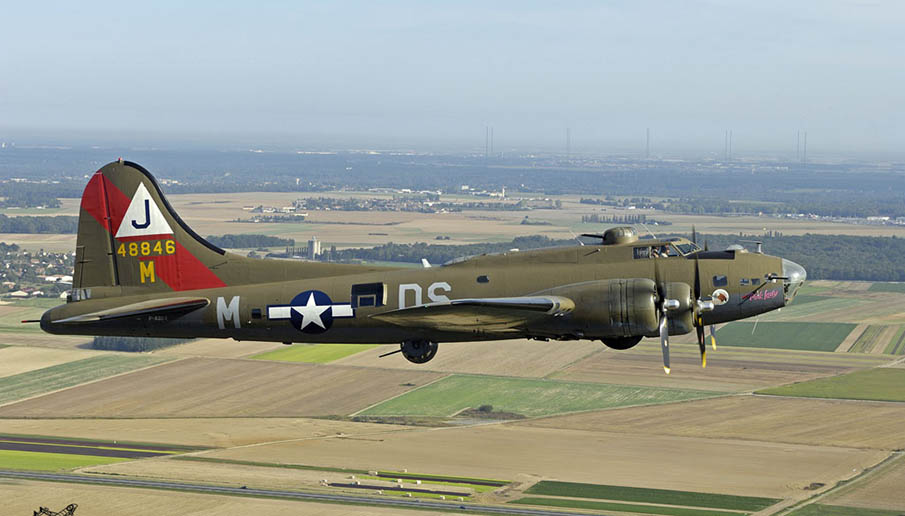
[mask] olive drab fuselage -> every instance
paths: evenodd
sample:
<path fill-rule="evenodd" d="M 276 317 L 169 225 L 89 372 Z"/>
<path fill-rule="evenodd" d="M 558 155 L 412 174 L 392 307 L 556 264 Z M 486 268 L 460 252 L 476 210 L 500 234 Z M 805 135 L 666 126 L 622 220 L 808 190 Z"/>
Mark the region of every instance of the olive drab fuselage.
<path fill-rule="evenodd" d="M 446 342 L 518 338 L 566 340 L 656 336 L 661 313 L 669 309 L 668 334 L 683 334 L 701 326 L 737 320 L 780 308 L 791 300 L 804 278 L 804 270 L 787 260 L 741 249 L 726 251 L 702 251 L 685 238 L 639 239 L 630 228 L 613 228 L 592 244 L 476 256 L 443 266 L 417 268 L 391 268 L 284 260 L 257 260 L 222 251 L 197 236 L 171 208 L 153 177 L 138 165 L 121 161 L 108 164 L 92 177 L 82 198 L 73 290 L 69 302 L 45 312 L 40 324 L 45 331 L 63 334 L 225 338 L 279 342 L 354 343 Z M 424 318 L 409 316 L 412 308 L 423 308 Z M 791 267 L 800 274 L 790 281 Z"/>

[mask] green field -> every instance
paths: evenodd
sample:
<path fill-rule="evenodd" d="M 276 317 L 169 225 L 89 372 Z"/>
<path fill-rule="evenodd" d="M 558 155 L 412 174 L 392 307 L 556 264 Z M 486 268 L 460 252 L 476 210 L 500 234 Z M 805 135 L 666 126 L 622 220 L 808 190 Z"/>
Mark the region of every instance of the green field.
<path fill-rule="evenodd" d="M 803 305 L 809 303 L 815 302 L 824 301 L 831 299 L 830 297 L 817 295 L 810 295 L 800 293 L 795 296 L 792 302 L 789 306 L 791 307 Z"/>
<path fill-rule="evenodd" d="M 810 297 L 820 298 L 818 299 L 811 299 L 803 303 L 796 303 L 795 301 L 789 306 L 784 308 L 780 311 L 774 311 L 760 316 L 761 321 L 785 320 L 803 318 L 819 314 L 830 311 L 841 310 L 868 302 L 866 300 L 848 297 L 812 296 L 806 296 L 806 300 Z"/>
<path fill-rule="evenodd" d="M 873 348 L 877 339 L 878 339 L 886 328 L 886 326 L 870 325 L 864 331 L 856 340 L 849 351 L 853 353 L 869 353 Z"/>
<path fill-rule="evenodd" d="M 294 362 L 319 363 L 328 363 L 378 346 L 376 345 L 346 344 L 297 344 L 287 347 L 255 355 L 250 358 L 264 360 Z"/>
<path fill-rule="evenodd" d="M 876 368 L 868 370 L 855 372 L 839 376 L 818 379 L 784 386 L 765 389 L 757 392 L 759 394 L 786 396 L 887 401 L 905 402 L 905 369 L 885 368 Z"/>
<path fill-rule="evenodd" d="M 873 292 L 886 292 L 901 293 L 905 293 L 905 283 L 896 283 L 880 282 L 876 282 L 869 287 L 868 291 Z"/>
<path fill-rule="evenodd" d="M 524 497 L 507 503 L 515 504 L 583 509 L 599 511 L 610 511 L 675 516 L 739 516 L 745 513 L 709 510 L 703 509 L 674 507 L 650 505 L 629 504 L 613 502 L 604 502 L 558 498 Z"/>
<path fill-rule="evenodd" d="M 900 355 L 905 355 L 905 326 L 900 326 L 895 334 L 888 344 L 884 351 L 885 354 Z"/>
<path fill-rule="evenodd" d="M 171 358 L 142 355 L 108 354 L 52 366 L 11 376 L 0 378 L 0 403 L 5 403 L 76 385 L 170 360 Z"/>
<path fill-rule="evenodd" d="M 788 516 L 901 516 L 904 511 L 896 510 L 891 510 L 871 509 L 851 507 L 815 504 L 811 504 L 798 509 L 789 514 Z"/>
<path fill-rule="evenodd" d="M 85 455 L 55 453 L 33 452 L 13 450 L 0 450 L 0 465 L 6 469 L 16 469 L 46 471 L 55 471 L 104 464 L 108 464 L 133 460 L 129 458 L 105 457 Z"/>
<path fill-rule="evenodd" d="M 714 392 L 633 386 L 485 376 L 453 375 L 365 410 L 360 415 L 387 416 L 421 416 L 448 417 L 468 408 L 476 408 L 482 405 L 492 405 L 494 411 L 519 414 L 528 417 L 536 417 L 569 412 L 633 405 L 662 403 L 716 396 Z"/>
<path fill-rule="evenodd" d="M 527 494 L 625 501 L 720 509 L 748 511 L 759 511 L 781 501 L 777 499 L 681 491 L 580 483 L 552 481 L 541 481 L 524 492 Z"/>
<path fill-rule="evenodd" d="M 849 323 L 772 322 L 758 322 L 756 328 L 754 322 L 732 322 L 717 330 L 716 337 L 719 346 L 729 346 L 763 348 L 788 349 L 814 351 L 834 351 L 857 325 Z"/>

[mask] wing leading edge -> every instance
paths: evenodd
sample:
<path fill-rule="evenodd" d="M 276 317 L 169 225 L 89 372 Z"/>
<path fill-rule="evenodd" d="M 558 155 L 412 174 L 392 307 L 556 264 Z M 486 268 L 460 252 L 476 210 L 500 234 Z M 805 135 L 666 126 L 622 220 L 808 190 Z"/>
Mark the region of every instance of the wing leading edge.
<path fill-rule="evenodd" d="M 470 298 L 431 303 L 389 311 L 370 316 L 380 321 L 408 328 L 427 329 L 446 331 L 468 331 L 478 328 L 492 332 L 502 332 L 513 331 L 531 322 L 548 317 L 558 317 L 572 312 L 576 306 L 571 299 L 559 296 L 534 296 L 530 297 L 488 298 Z"/>

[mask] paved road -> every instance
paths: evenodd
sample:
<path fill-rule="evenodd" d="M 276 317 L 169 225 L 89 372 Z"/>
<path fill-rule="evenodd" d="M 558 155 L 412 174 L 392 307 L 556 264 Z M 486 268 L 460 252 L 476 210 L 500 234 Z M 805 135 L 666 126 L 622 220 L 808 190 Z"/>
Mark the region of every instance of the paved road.
<path fill-rule="evenodd" d="M 101 477 L 9 470 L 0 469 L 0 477 L 42 481 L 49 481 L 132 487 L 181 490 L 224 495 L 253 496 L 311 501 L 350 503 L 367 505 L 405 507 L 412 508 L 450 510 L 468 513 L 501 514 L 531 516 L 575 516 L 575 512 L 562 512 L 549 510 L 524 508 L 516 506 L 496 506 L 468 504 L 462 505 L 454 503 L 425 500 L 352 496 L 337 494 L 308 493 L 293 491 L 254 489 L 245 489 L 233 487 L 175 482 L 168 482 L 112 477 Z"/>

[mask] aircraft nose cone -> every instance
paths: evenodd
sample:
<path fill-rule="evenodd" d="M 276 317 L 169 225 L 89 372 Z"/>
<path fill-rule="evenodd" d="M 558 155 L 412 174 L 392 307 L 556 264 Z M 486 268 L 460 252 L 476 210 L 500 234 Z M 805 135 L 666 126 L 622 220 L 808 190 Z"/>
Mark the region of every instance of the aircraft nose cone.
<path fill-rule="evenodd" d="M 782 274 L 784 278 L 784 290 L 785 304 L 789 304 L 792 300 L 803 283 L 807 276 L 806 270 L 800 265 L 790 260 L 782 259 Z"/>

